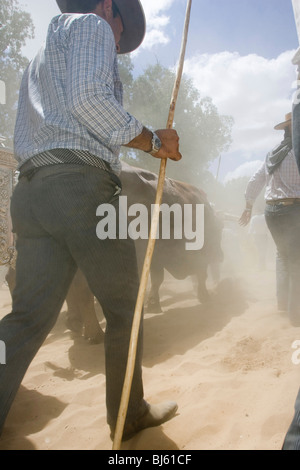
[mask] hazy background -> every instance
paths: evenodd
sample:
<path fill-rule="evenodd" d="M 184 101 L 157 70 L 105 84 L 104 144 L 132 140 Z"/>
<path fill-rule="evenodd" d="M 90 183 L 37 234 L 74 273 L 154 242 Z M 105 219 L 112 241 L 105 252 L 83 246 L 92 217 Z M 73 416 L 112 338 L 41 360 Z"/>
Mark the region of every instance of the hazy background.
<path fill-rule="evenodd" d="M 295 77 L 295 68 L 290 62 L 298 43 L 291 2 L 290 0 L 193 0 L 184 74 L 191 78 L 202 96 L 210 96 L 221 114 L 230 115 L 235 119 L 232 134 L 233 142 L 228 152 L 222 156 L 220 175 L 222 179 L 246 172 L 251 173 L 253 166 L 250 162 L 263 159 L 267 151 L 275 145 L 279 137 L 278 132 L 272 130 L 275 124 L 282 121 L 291 107 L 291 99 Z M 183 0 L 142 0 L 147 20 L 147 34 L 141 47 L 132 56 L 135 74 L 139 74 L 150 64 L 158 62 L 167 67 L 174 67 L 178 59 L 187 2 Z M 32 57 L 45 37 L 48 23 L 53 16 L 59 13 L 55 0 L 24 0 L 19 3 L 31 14 L 35 27 L 35 40 L 29 41 L 23 52 L 28 58 Z M 212 167 L 212 171 L 217 172 L 218 161 Z"/>
<path fill-rule="evenodd" d="M 169 176 L 188 180 L 206 190 L 213 201 L 221 205 L 222 211 L 230 205 L 223 192 L 230 183 L 240 188 L 234 199 L 232 210 L 240 210 L 246 183 L 270 149 L 282 139 L 282 133 L 274 130 L 274 125 L 284 120 L 286 114 L 291 110 L 292 96 L 295 89 L 296 71 L 290 60 L 298 46 L 298 42 L 291 0 L 193 0 L 184 72 L 184 77 L 188 86 L 182 85 L 181 95 L 190 100 L 178 105 L 175 116 L 175 126 L 180 134 L 184 152 L 184 162 L 174 170 L 172 164 L 168 170 Z M 130 55 L 127 71 L 131 74 L 125 90 L 134 85 L 133 90 L 140 99 L 130 101 L 129 110 L 135 112 L 140 119 L 146 119 L 145 123 L 153 127 L 165 124 L 172 87 L 173 75 L 164 80 L 163 99 L 153 104 L 152 116 L 146 111 L 151 105 L 148 89 L 142 100 L 140 89 L 145 85 L 153 87 L 151 91 L 155 96 L 156 88 L 155 66 L 161 66 L 165 77 L 165 69 L 174 73 L 179 55 L 187 1 L 183 0 L 142 0 L 147 22 L 147 32 L 143 43 L 139 49 Z M 34 26 L 34 38 L 27 37 L 21 51 L 27 62 L 33 57 L 45 39 L 49 22 L 59 11 L 55 0 L 10 0 L 9 4 L 18 7 L 29 14 Z M 215 143 L 213 139 L 225 121 L 225 138 Z M 0 22 L 4 23 L 2 16 L 7 0 L 3 0 L 0 10 Z M 187 119 L 190 109 L 201 117 Z M 188 148 L 186 144 L 187 140 L 195 145 Z M 215 144 L 213 148 L 208 147 L 210 143 Z"/>

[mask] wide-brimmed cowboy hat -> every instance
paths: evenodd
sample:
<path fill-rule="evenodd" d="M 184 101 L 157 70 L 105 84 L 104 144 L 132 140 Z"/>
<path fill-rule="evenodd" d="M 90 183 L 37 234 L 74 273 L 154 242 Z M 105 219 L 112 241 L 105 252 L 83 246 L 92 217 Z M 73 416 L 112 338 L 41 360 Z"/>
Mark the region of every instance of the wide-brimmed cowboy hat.
<path fill-rule="evenodd" d="M 276 130 L 283 130 L 287 127 L 288 127 L 292 120 L 292 114 L 291 112 L 287 114 L 286 113 L 285 119 L 286 120 L 280 123 L 273 128 Z"/>
<path fill-rule="evenodd" d="M 123 32 L 120 40 L 118 53 L 123 54 L 131 52 L 137 48 L 142 42 L 144 38 L 146 27 L 145 18 L 143 8 L 139 0 L 113 0 L 119 11 L 123 22 Z M 62 13 L 68 13 L 70 9 L 74 13 L 74 8 L 72 8 L 72 0 L 56 0 L 59 7 Z M 78 0 L 73 3 L 78 5 Z M 81 1 L 84 5 L 84 0 Z"/>

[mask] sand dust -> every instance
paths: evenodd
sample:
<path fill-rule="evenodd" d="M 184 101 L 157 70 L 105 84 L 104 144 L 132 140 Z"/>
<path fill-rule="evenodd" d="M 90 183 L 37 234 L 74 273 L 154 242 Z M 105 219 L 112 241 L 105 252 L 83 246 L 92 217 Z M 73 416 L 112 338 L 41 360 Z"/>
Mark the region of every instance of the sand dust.
<path fill-rule="evenodd" d="M 179 407 L 176 417 L 161 427 L 145 430 L 121 446 L 125 450 L 280 450 L 293 414 L 293 409 L 300 382 L 300 366 L 292 362 L 293 343 L 300 338 L 300 328 L 293 328 L 286 317 L 277 313 L 275 298 L 275 275 L 273 267 L 262 272 L 252 267 L 243 273 L 237 272 L 232 275 L 223 275 L 217 287 L 211 285 L 212 299 L 211 304 L 199 305 L 192 280 L 178 281 L 168 276 L 161 289 L 163 314 L 145 314 L 144 381 L 146 399 L 154 403 L 168 399 L 177 400 Z M 103 345 L 88 345 L 82 337 L 73 335 L 65 326 L 65 315 L 63 311 L 56 325 L 30 366 L 9 414 L 0 444 L 0 450 L 21 450 L 26 449 L 49 450 L 110 450 L 112 446 L 106 421 Z M 10 295 L 7 287 L 3 285 L 0 291 L 0 318 L 10 311 Z"/>

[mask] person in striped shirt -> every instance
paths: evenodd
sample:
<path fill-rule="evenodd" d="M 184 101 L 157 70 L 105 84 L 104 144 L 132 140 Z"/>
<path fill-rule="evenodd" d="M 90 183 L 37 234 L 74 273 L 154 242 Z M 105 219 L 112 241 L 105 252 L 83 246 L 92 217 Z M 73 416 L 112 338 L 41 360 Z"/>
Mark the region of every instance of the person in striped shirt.
<path fill-rule="evenodd" d="M 297 90 L 294 96 L 292 114 L 292 135 L 293 147 L 298 168 L 300 172 L 300 99 L 299 95 L 300 87 L 300 47 L 296 53 L 292 60 L 292 64 L 297 65 L 297 72 L 298 76 L 297 85 Z M 282 449 L 284 451 L 296 450 L 300 450 L 300 387 L 298 393 L 295 403 L 294 408 L 294 415 L 285 437 Z"/>
<path fill-rule="evenodd" d="M 29 365 L 56 321 L 77 268 L 83 272 L 93 293 L 101 304 L 107 323 L 105 335 L 107 421 L 114 435 L 126 367 L 131 328 L 139 284 L 134 240 L 111 238 L 101 240 L 96 236 L 97 208 L 100 204 L 112 204 L 118 214 L 121 187 L 119 154 L 121 145 L 145 151 L 155 158 L 180 160 L 179 138 L 175 129 L 159 129 L 154 133 L 123 108 L 122 99 L 123 92 L 117 65 L 117 54 L 131 52 L 141 44 L 145 33 L 144 13 L 139 0 L 56 0 L 62 13 L 51 20 L 45 42 L 24 73 L 20 89 L 18 110 L 15 129 L 14 152 L 19 164 L 20 178 L 12 196 L 11 211 L 14 232 L 17 236 L 16 286 L 12 296 L 12 312 L 0 321 L 0 339 L 6 344 L 6 365 L 0 365 L 0 433 L 18 388 Z M 123 439 L 128 439 L 142 429 L 161 424 L 175 415 L 177 405 L 173 400 L 151 406 L 144 398 L 142 375 L 142 321 Z"/>
<path fill-rule="evenodd" d="M 292 145 L 292 113 L 288 113 L 284 122 L 277 125 L 275 129 L 284 131 L 284 140 L 272 151 L 267 154 L 266 158 L 257 171 L 249 181 L 245 193 L 246 207 L 240 219 L 240 224 L 244 227 L 251 220 L 253 204 L 264 187 L 266 204 L 265 213 L 266 222 L 277 248 L 276 270 L 277 300 L 279 311 L 288 312 L 291 323 L 295 326 L 300 326 L 300 244 L 300 177 Z"/>

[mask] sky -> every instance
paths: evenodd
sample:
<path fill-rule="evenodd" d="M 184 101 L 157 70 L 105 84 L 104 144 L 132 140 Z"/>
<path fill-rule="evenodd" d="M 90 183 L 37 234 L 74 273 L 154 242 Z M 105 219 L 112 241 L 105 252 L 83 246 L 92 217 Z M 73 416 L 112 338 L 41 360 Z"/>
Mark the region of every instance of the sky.
<path fill-rule="evenodd" d="M 225 182 L 235 177 L 252 174 L 268 152 L 282 140 L 282 132 L 273 130 L 276 124 L 285 120 L 285 116 L 291 109 L 296 80 L 296 67 L 290 62 L 299 45 L 291 0 L 193 0 L 184 68 L 184 74 L 191 79 L 202 97 L 209 96 L 218 109 L 219 114 L 230 115 L 234 120 L 232 135 L 233 142 L 229 150 L 220 156 L 219 180 Z M 141 74 L 147 66 L 158 62 L 164 66 L 172 68 L 176 67 L 179 57 L 186 10 L 187 0 L 141 0 L 145 13 L 147 25 L 146 36 L 140 48 L 132 54 L 135 75 Z M 53 16 L 60 14 L 55 0 L 18 0 L 22 8 L 30 13 L 35 26 L 35 39 L 28 41 L 24 50 L 24 55 L 31 59 L 45 38 L 48 24 Z M 212 173 L 217 174 L 218 158 L 211 167 Z"/>

